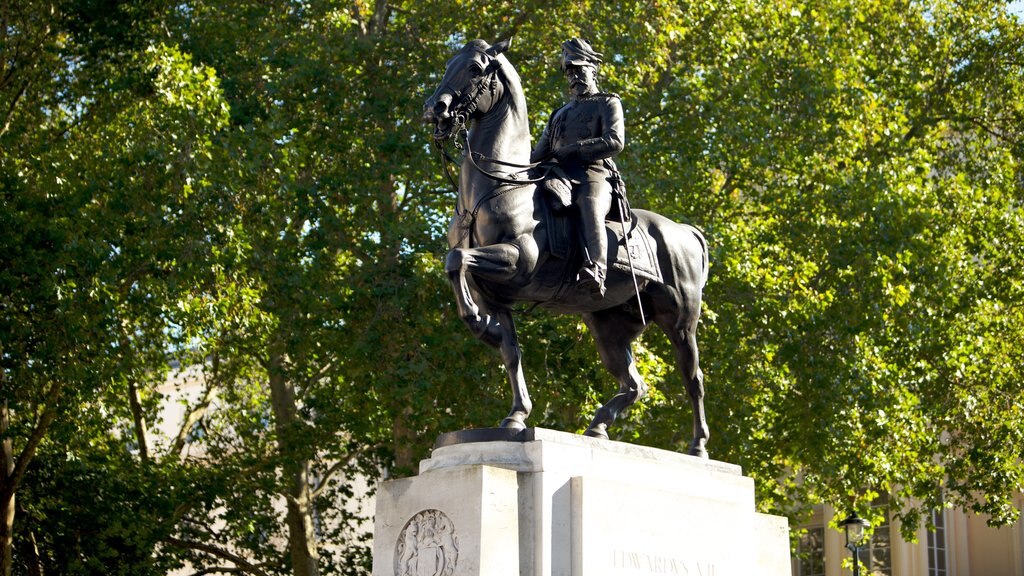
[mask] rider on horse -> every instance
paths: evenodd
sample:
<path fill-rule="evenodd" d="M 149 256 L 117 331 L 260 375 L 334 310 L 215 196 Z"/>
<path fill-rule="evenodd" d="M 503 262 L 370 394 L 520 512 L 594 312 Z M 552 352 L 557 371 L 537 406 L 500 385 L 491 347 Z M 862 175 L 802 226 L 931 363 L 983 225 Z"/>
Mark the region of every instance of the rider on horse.
<path fill-rule="evenodd" d="M 620 181 L 613 157 L 623 149 L 625 140 L 622 106 L 618 95 L 598 92 L 596 74 L 603 57 L 582 39 L 574 38 L 562 44 L 561 67 L 569 83 L 569 102 L 552 113 L 547 125 L 531 154 L 531 162 L 552 158 L 556 159 L 568 180 L 579 183 L 572 196 L 574 204 L 578 207 L 586 251 L 586 260 L 577 277 L 578 282 L 589 290 L 594 299 L 604 297 L 607 262 L 607 240 L 604 221 L 612 205 L 613 183 Z"/>
<path fill-rule="evenodd" d="M 708 245 L 698 229 L 643 209 L 621 212 L 629 217 L 630 229 L 651 239 L 648 246 L 655 275 L 639 285 L 614 263 L 607 271 L 607 293 L 598 300 L 558 292 L 549 280 L 562 279 L 566 260 L 551 253 L 553 227 L 543 204 L 551 199 L 536 195 L 536 179 L 505 178 L 478 165 L 530 168 L 530 124 L 522 81 L 503 53 L 511 46 L 508 41 L 493 44 L 474 39 L 449 59 L 438 87 L 424 104 L 423 120 L 433 125 L 435 141 L 441 142 L 464 134 L 465 146 L 445 265 L 459 316 L 478 339 L 500 350 L 513 395 L 512 407 L 499 426 L 508 431 L 524 430 L 532 408 L 513 316 L 513 305 L 543 306 L 553 312 L 580 314 L 594 338 L 602 362 L 619 384 L 618 392 L 596 412 L 585 434 L 608 439 L 608 427 L 649 389 L 638 370 L 631 346 L 650 324 L 657 324 L 670 339 L 692 407 L 693 433 L 689 454 L 707 458 L 706 444 L 710 434 L 705 417 L 703 375 L 700 369 L 696 334 L 708 269 Z M 602 57 L 580 40 L 571 40 L 564 45 L 563 62 L 574 97 L 568 105 L 555 112 L 535 153 L 534 160 L 556 157 L 562 164 L 557 168 L 586 183 L 576 199 L 589 221 L 589 227 L 612 231 L 601 222 L 618 184 L 610 160 L 623 146 L 621 103 L 615 96 L 598 94 L 593 76 Z M 606 255 L 600 237 L 588 249 L 591 260 Z M 600 271 L 595 263 L 588 267 L 600 293 Z"/>

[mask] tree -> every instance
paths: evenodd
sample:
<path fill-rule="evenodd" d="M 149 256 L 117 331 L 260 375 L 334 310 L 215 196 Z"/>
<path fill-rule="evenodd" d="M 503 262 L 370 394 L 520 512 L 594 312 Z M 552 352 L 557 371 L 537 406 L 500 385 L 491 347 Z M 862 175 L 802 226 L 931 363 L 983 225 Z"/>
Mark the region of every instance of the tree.
<path fill-rule="evenodd" d="M 369 555 L 352 505 L 354 471 L 370 479 L 411 473 L 439 432 L 495 424 L 508 406 L 499 360 L 462 330 L 441 266 L 452 199 L 419 112 L 452 51 L 471 38 L 514 38 L 510 58 L 524 80 L 536 134 L 563 96 L 556 47 L 570 35 L 586 36 L 605 56 L 602 87 L 623 96 L 629 141 L 620 161 L 633 203 L 703 227 L 714 251 L 700 336 L 714 457 L 741 464 L 756 480 L 761 509 L 796 515 L 812 501 L 859 509 L 882 492 L 909 533 L 923 512 L 949 503 L 974 508 L 1001 524 L 1014 520 L 1008 497 L 1022 488 L 1021 320 L 1022 24 L 997 3 L 895 0 L 691 3 L 354 2 L 127 2 L 111 6 L 69 0 L 2 5 L 0 168 L 0 322 L 6 473 L 0 485 L 3 504 L 49 531 L 11 520 L 5 525 L 7 573 L 14 549 L 20 571 L 153 573 L 188 562 L 201 573 L 295 574 L 366 573 Z M 519 318 L 528 376 L 536 392 L 532 425 L 579 431 L 612 387 L 579 320 L 536 313 Z M 618 427 L 618 438 L 668 448 L 685 442 L 688 404 L 663 339 L 654 335 L 637 348 L 653 393 Z M 146 431 L 165 399 L 158 390 L 173 357 L 204 372 L 204 390 L 191 403 L 180 435 L 160 443 Z M 87 485 L 125 496 L 68 507 L 69 494 Z M 143 506 L 153 514 L 133 519 L 128 511 Z"/>
<path fill-rule="evenodd" d="M 167 351 L 184 345 L 173 329 L 172 312 L 205 279 L 209 231 L 202 228 L 208 206 L 189 194 L 200 187 L 210 154 L 208 132 L 223 123 L 225 111 L 213 71 L 195 67 L 177 49 L 151 41 L 160 3 L 124 3 L 98 21 L 87 3 L 28 2 L 2 5 L 4 55 L 0 72 L 4 119 L 0 135 L 0 184 L 3 260 L 0 282 L 0 319 L 3 455 L 5 466 L 0 477 L 0 562 L 3 574 L 11 574 L 16 510 L 32 510 L 38 502 L 30 501 L 16 507 L 15 497 L 28 477 L 46 468 L 32 469 L 37 456 L 103 435 L 109 414 L 125 417 L 141 461 L 148 459 L 144 418 L 145 386 L 163 379 Z M 27 530 L 21 536 L 29 540 L 43 537 Z"/>
<path fill-rule="evenodd" d="M 650 114 L 633 138 L 652 141 L 644 158 L 658 160 L 651 189 L 669 190 L 660 174 L 683 174 L 706 191 L 702 201 L 683 196 L 649 197 L 659 207 L 692 206 L 715 248 L 704 335 L 710 414 L 724 414 L 716 444 L 757 478 L 761 507 L 784 511 L 799 503 L 825 502 L 862 511 L 878 493 L 892 494 L 889 510 L 901 518 L 907 537 L 919 526 L 922 512 L 952 503 L 990 514 L 996 525 L 1016 520 L 1008 495 L 1021 490 L 1019 362 L 1000 335 L 1016 333 L 1020 279 L 1011 269 L 1020 252 L 1009 247 L 1020 237 L 1021 127 L 1021 23 L 995 4 L 808 2 L 773 6 L 737 5 L 716 10 L 694 7 L 684 20 L 697 24 L 672 50 L 663 85 L 643 106 Z M 677 152 L 658 147 L 666 132 L 681 128 Z"/>

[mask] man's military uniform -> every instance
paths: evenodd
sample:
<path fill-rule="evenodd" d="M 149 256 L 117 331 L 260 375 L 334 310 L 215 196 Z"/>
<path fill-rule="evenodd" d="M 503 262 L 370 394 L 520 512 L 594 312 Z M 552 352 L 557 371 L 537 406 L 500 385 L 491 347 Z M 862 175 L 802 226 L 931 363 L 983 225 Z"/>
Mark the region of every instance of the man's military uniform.
<path fill-rule="evenodd" d="M 580 283 L 589 284 L 594 297 L 603 296 L 608 247 L 604 221 L 612 204 L 612 179 L 619 174 L 612 158 L 624 148 L 625 138 L 622 107 L 618 95 L 594 92 L 590 94 L 576 95 L 564 106 L 554 112 L 531 155 L 532 162 L 555 156 L 566 176 L 581 183 L 573 195 L 573 202 L 578 208 L 589 261 L 579 272 Z M 595 69 L 601 55 L 593 51 L 584 40 L 574 39 L 563 43 L 562 68 L 589 66 Z"/>

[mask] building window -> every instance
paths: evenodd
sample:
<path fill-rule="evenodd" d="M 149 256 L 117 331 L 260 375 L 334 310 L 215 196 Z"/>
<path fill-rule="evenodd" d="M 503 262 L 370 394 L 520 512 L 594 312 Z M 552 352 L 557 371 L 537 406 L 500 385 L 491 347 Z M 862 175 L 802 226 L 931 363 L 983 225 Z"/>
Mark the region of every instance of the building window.
<path fill-rule="evenodd" d="M 801 536 L 799 540 L 796 560 L 793 572 L 794 576 L 824 576 L 825 572 L 824 547 L 824 527 L 813 527 L 807 529 L 806 533 Z"/>
<path fill-rule="evenodd" d="M 931 517 L 935 527 L 935 531 L 928 531 L 927 541 L 928 549 L 928 576 L 948 576 L 947 563 L 947 550 L 945 516 L 945 511 L 933 511 Z"/>
<path fill-rule="evenodd" d="M 886 514 L 884 523 L 875 527 L 873 533 L 862 557 L 865 561 L 865 565 L 869 568 L 868 573 L 872 576 L 892 576 L 892 553 L 890 525 Z M 878 508 L 886 506 L 888 499 L 883 496 L 873 503 L 873 507 Z"/>

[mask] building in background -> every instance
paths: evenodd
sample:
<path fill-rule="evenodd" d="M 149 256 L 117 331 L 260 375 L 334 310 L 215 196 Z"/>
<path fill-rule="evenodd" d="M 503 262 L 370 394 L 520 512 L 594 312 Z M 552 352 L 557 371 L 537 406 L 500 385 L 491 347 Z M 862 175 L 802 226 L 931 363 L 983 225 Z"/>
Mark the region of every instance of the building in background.
<path fill-rule="evenodd" d="M 1021 521 L 1012 526 L 993 528 L 986 525 L 986 517 L 954 509 L 933 514 L 932 520 L 937 529 L 933 532 L 919 527 L 916 544 L 905 542 L 899 533 L 899 525 L 895 522 L 874 527 L 869 546 L 861 551 L 861 576 L 1024 576 L 1024 528 Z M 843 533 L 828 526 L 834 517 L 843 516 L 829 506 L 816 506 L 811 521 L 803 526 L 807 531 L 799 540 L 797 553 L 793 556 L 793 576 L 844 576 L 850 574 L 849 568 L 842 568 L 852 554 L 846 549 Z M 1024 495 L 1019 494 L 1013 499 L 1018 511 L 1024 510 Z"/>

